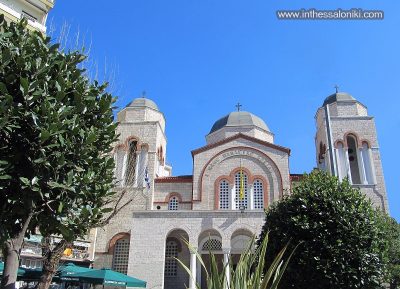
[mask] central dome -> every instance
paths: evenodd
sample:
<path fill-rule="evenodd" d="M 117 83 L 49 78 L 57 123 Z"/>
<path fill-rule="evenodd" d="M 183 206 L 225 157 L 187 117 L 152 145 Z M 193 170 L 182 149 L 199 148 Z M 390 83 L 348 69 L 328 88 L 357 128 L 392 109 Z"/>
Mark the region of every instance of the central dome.
<path fill-rule="evenodd" d="M 223 117 L 215 122 L 211 129 L 210 134 L 221 129 L 225 127 L 256 127 L 262 130 L 269 132 L 269 129 L 264 121 L 260 118 L 251 113 L 244 111 L 237 112 L 233 112 Z"/>

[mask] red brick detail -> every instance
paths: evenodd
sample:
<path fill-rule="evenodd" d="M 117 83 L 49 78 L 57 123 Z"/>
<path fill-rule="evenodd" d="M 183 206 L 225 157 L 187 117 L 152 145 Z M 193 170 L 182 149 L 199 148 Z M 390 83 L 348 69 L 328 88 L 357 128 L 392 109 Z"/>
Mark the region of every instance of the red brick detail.
<path fill-rule="evenodd" d="M 228 151 L 235 149 L 245 149 L 254 151 L 261 155 L 270 161 L 271 165 L 277 170 L 279 180 L 280 190 L 279 195 L 280 193 L 280 197 L 283 197 L 283 182 L 281 173 L 278 166 L 276 164 L 270 157 L 263 152 L 257 149 L 250 147 L 239 146 L 237 147 L 232 147 L 219 152 L 211 158 L 208 161 L 203 167 L 199 177 L 198 187 L 199 193 L 199 198 L 197 199 L 193 199 L 193 202 L 201 202 L 202 200 L 203 188 L 203 178 L 205 171 L 207 167 L 212 161 L 213 160 L 220 155 Z M 234 171 L 236 170 L 236 172 L 238 168 L 237 167 Z"/>
<path fill-rule="evenodd" d="M 256 143 L 272 148 L 288 153 L 290 156 L 290 149 L 285 147 L 276 145 L 268 142 L 257 139 L 241 133 L 238 133 L 238 134 L 215 143 L 213 143 L 192 151 L 192 157 L 197 154 L 208 150 L 221 145 L 229 142 L 239 138 L 242 138 Z"/>
<path fill-rule="evenodd" d="M 302 174 L 290 174 L 290 180 L 296 182 L 297 182 L 301 181 L 304 177 L 304 175 Z"/>
<path fill-rule="evenodd" d="M 119 240 L 127 237 L 130 238 L 130 234 L 126 232 L 120 232 L 122 233 L 117 233 L 117 234 L 113 236 L 109 242 L 108 250 L 108 254 L 113 254 L 114 252 L 114 248 L 117 241 Z"/>
<path fill-rule="evenodd" d="M 191 175 L 187 175 L 185 176 L 164 177 L 160 177 L 155 179 L 155 183 L 192 183 L 193 181 L 193 176 Z"/>

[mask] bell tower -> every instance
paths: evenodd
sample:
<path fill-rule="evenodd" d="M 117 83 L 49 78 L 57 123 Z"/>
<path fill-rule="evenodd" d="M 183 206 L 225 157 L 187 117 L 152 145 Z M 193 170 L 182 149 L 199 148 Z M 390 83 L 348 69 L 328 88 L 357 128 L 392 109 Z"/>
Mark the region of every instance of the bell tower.
<path fill-rule="evenodd" d="M 374 117 L 368 115 L 367 107 L 358 101 L 348 93 L 339 92 L 336 86 L 336 92 L 325 99 L 322 106 L 318 109 L 315 117 L 316 121 L 316 134 L 315 138 L 316 150 L 316 159 L 318 168 L 327 171 L 341 180 L 347 177 L 353 187 L 359 188 L 366 196 L 370 198 L 375 206 L 379 207 L 386 212 L 388 212 L 388 203 L 378 141 L 375 124 Z"/>

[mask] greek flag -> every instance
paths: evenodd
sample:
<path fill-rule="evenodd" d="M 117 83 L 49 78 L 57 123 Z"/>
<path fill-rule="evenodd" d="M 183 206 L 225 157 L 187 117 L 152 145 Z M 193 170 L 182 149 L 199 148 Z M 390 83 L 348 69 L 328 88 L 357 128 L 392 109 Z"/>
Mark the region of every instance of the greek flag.
<path fill-rule="evenodd" d="M 147 187 L 149 190 L 150 188 L 150 178 L 148 173 L 148 169 L 146 166 L 145 171 L 144 179 Z"/>

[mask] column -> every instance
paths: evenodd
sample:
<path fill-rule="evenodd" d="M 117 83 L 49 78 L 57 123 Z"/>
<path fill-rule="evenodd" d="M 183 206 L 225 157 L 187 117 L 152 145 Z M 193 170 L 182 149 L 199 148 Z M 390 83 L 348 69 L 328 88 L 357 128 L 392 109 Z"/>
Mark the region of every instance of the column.
<path fill-rule="evenodd" d="M 343 173 L 342 165 L 343 165 L 341 161 L 341 156 L 340 151 L 342 148 L 338 146 L 338 148 L 335 148 L 335 153 L 337 166 L 338 176 L 339 180 L 342 181 L 343 177 L 342 171 Z"/>
<path fill-rule="evenodd" d="M 136 152 L 136 156 L 135 173 L 135 179 L 133 180 L 134 182 L 133 181 L 133 186 L 136 187 L 138 186 L 138 179 L 139 169 L 140 155 L 140 151 L 138 151 Z"/>
<path fill-rule="evenodd" d="M 234 185 L 231 190 L 231 203 L 230 201 L 231 205 L 231 209 L 233 210 L 236 210 L 236 200 L 235 202 L 236 196 L 236 190 Z"/>
<path fill-rule="evenodd" d="M 223 252 L 224 252 L 223 261 L 224 266 L 225 270 L 224 287 L 225 289 L 229 289 L 230 287 L 230 266 L 229 262 L 230 254 L 230 249 L 224 249 Z"/>
<path fill-rule="evenodd" d="M 362 149 L 363 148 L 359 148 L 358 150 L 357 148 L 358 162 L 359 168 L 361 180 L 362 184 L 368 184 L 366 176 L 365 163 L 363 158 Z"/>
<path fill-rule="evenodd" d="M 126 186 L 126 182 L 125 177 L 126 174 L 127 160 L 128 153 L 127 152 L 124 154 L 122 166 L 121 181 L 121 186 Z"/>
<path fill-rule="evenodd" d="M 189 279 L 190 277 L 189 284 L 189 289 L 196 289 L 196 275 L 197 277 L 196 268 L 197 262 L 196 253 L 192 250 L 197 250 L 194 248 L 190 250 L 190 269 L 191 273 Z"/>
<path fill-rule="evenodd" d="M 254 210 L 254 189 L 253 185 L 251 185 L 249 187 L 249 191 L 250 195 L 249 197 L 250 201 L 249 204 L 249 208 L 250 210 Z"/>
<path fill-rule="evenodd" d="M 372 179 L 373 184 L 377 184 L 376 175 L 375 167 L 374 162 L 374 161 L 371 148 L 368 148 L 368 153 L 370 162 L 370 166 Z"/>
<path fill-rule="evenodd" d="M 201 275 L 202 271 L 201 273 L 202 269 L 201 264 L 199 260 L 197 260 L 196 275 L 197 284 L 201 287 Z"/>
<path fill-rule="evenodd" d="M 346 161 L 346 165 L 347 173 L 350 185 L 351 184 L 353 184 L 352 180 L 351 171 L 349 160 L 348 149 L 345 149 Z"/>

